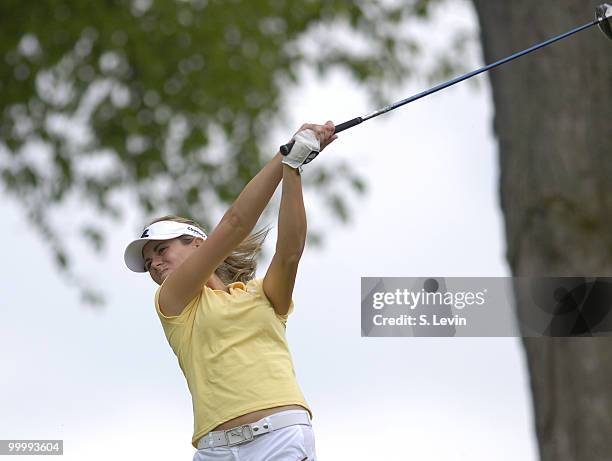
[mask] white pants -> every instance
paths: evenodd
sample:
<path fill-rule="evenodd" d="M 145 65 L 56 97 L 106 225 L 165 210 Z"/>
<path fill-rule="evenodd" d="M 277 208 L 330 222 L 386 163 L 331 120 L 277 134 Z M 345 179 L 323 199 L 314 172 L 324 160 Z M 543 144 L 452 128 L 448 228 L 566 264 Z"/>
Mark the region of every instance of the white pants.
<path fill-rule="evenodd" d="M 253 440 L 229 447 L 202 448 L 194 454 L 193 461 L 317 461 L 315 450 L 314 432 L 311 426 L 298 424 L 275 430 L 254 438 Z"/>

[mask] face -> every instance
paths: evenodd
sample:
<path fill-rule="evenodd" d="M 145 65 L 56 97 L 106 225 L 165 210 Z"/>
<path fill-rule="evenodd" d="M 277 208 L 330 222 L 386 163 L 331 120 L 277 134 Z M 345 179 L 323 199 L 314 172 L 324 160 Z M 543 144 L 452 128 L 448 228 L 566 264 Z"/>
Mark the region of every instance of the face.
<path fill-rule="evenodd" d="M 181 242 L 180 237 L 168 240 L 153 240 L 147 243 L 143 249 L 143 256 L 145 260 L 145 267 L 154 281 L 159 285 L 164 281 L 166 277 L 182 263 L 200 244 L 200 239 L 195 238 L 188 246 Z"/>

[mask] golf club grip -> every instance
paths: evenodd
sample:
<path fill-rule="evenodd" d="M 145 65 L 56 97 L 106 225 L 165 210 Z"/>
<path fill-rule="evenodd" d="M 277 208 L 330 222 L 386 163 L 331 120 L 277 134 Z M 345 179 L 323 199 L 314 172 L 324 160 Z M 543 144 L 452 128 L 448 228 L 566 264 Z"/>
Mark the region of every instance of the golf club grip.
<path fill-rule="evenodd" d="M 356 118 L 340 124 L 335 127 L 334 135 L 349 128 L 361 123 L 364 120 L 360 117 L 356 117 Z M 283 156 L 288 155 L 292 148 L 295 142 L 293 140 L 288 143 L 280 147 L 280 151 Z"/>
<path fill-rule="evenodd" d="M 353 119 L 346 122 L 344 122 L 336 126 L 335 129 L 334 134 L 336 134 L 354 126 L 361 123 L 364 120 L 360 117 L 357 117 Z"/>

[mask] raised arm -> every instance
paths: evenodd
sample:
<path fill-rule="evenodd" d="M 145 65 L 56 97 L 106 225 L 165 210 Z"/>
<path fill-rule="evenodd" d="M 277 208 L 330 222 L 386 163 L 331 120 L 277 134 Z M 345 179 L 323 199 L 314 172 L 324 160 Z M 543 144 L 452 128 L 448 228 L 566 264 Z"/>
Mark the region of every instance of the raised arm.
<path fill-rule="evenodd" d="M 283 164 L 282 185 L 282 194 L 278 222 L 278 233 L 275 253 L 263 281 L 263 290 L 277 314 L 284 315 L 288 312 L 291 302 L 299 262 L 305 245 L 307 224 L 302 192 L 301 176 L 299 170 Z M 334 129 L 333 122 L 328 122 L 324 125 L 315 125 L 309 124 L 303 125 L 301 129 L 309 129 L 314 132 L 320 144 L 321 151 L 338 136 L 333 135 Z"/>
<path fill-rule="evenodd" d="M 183 309 L 197 294 L 216 269 L 230 253 L 238 245 L 249 235 L 275 191 L 283 175 L 282 156 L 279 152 L 264 167 L 245 187 L 241 193 L 208 237 L 177 269 L 170 273 L 164 283 L 160 292 L 160 304 L 167 315 L 179 315 Z"/>

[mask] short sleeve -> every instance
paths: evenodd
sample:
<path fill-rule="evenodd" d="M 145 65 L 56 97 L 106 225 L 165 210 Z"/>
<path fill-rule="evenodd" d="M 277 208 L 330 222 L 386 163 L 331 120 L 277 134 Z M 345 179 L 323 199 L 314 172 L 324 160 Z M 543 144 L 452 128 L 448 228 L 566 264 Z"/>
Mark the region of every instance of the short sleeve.
<path fill-rule="evenodd" d="M 190 315 L 194 313 L 200 297 L 198 296 L 187 305 L 179 315 L 175 316 L 168 316 L 162 313 L 160 308 L 159 299 L 161 289 L 161 285 L 155 292 L 155 308 L 159 318 L 166 337 L 169 344 L 177 357 L 181 363 L 182 352 L 185 348 L 188 339 L 185 333 L 190 331 L 195 315 Z"/>
<path fill-rule="evenodd" d="M 269 304 L 272 309 L 274 309 L 271 303 L 265 294 L 263 287 L 263 278 L 250 280 L 247 284 L 247 291 L 256 293 L 260 295 Z M 286 326 L 289 315 L 293 312 L 294 308 L 294 303 L 292 299 L 287 313 L 283 315 L 277 314 L 275 311 L 275 316 L 279 319 L 282 324 Z"/>
<path fill-rule="evenodd" d="M 159 299 L 161 290 L 163 283 L 158 288 L 155 293 L 154 299 L 155 307 L 157 313 L 162 323 L 181 324 L 185 322 L 188 316 L 190 310 L 194 307 L 194 303 L 195 299 L 187 305 L 179 315 L 173 316 L 168 316 L 162 313 L 160 306 Z"/>

